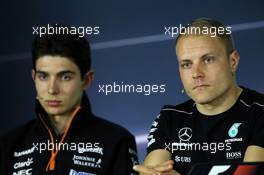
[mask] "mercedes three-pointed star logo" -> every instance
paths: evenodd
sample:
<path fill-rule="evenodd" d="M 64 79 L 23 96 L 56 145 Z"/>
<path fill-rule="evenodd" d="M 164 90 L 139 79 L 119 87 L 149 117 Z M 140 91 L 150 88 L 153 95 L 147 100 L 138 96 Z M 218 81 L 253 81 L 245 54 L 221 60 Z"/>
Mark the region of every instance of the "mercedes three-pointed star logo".
<path fill-rule="evenodd" d="M 178 133 L 178 136 L 181 141 L 189 141 L 191 139 L 192 135 L 192 129 L 188 127 L 183 127 L 185 128 L 181 128 Z"/>

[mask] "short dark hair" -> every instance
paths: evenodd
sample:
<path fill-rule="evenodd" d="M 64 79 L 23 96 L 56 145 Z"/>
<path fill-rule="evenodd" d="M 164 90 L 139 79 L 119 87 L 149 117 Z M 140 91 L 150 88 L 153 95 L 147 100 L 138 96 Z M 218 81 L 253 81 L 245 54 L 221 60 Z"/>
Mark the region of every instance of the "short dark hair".
<path fill-rule="evenodd" d="M 212 28 L 220 28 L 220 27 L 224 29 L 223 34 L 218 34 L 220 33 L 216 32 L 216 36 L 222 41 L 225 47 L 226 51 L 228 55 L 233 51 L 235 50 L 235 47 L 233 39 L 230 30 L 229 32 L 226 30 L 227 28 L 224 24 L 219 21 L 210 18 L 206 18 L 205 17 L 201 18 L 198 18 L 194 20 L 189 24 L 184 27 L 187 29 L 189 29 L 188 28 L 192 30 L 192 28 L 197 29 L 202 29 L 203 27 Z M 195 34 L 182 34 L 180 32 L 176 39 L 176 46 L 179 39 L 185 36 L 193 35 L 197 35 Z M 197 34 L 200 35 L 206 35 L 204 34 Z"/>
<path fill-rule="evenodd" d="M 67 58 L 77 65 L 79 69 L 81 74 L 81 78 L 84 78 L 84 76 L 91 68 L 91 62 L 90 47 L 89 43 L 86 38 L 78 36 L 77 34 L 66 34 L 62 33 L 64 34 L 45 34 L 40 37 L 41 36 L 36 36 L 32 44 L 32 57 L 33 69 L 36 69 L 36 63 L 37 59 L 45 55 L 58 56 L 66 57 Z"/>

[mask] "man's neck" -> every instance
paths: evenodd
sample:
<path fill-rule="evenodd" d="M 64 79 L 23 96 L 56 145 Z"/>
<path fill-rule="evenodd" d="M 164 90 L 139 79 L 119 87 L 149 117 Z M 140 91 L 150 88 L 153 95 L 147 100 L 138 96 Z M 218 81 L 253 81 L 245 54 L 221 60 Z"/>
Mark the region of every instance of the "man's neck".
<path fill-rule="evenodd" d="M 212 102 L 207 104 L 196 104 L 198 111 L 203 114 L 208 115 L 216 115 L 224 112 L 231 108 L 236 102 L 242 91 L 242 89 L 238 86 L 236 85 L 231 88 L 220 97 Z"/>
<path fill-rule="evenodd" d="M 50 120 L 52 126 L 57 133 L 58 135 L 62 135 L 66 128 L 68 126 L 71 119 L 71 115 L 69 114 L 67 115 L 61 115 L 49 116 L 49 120 Z"/>

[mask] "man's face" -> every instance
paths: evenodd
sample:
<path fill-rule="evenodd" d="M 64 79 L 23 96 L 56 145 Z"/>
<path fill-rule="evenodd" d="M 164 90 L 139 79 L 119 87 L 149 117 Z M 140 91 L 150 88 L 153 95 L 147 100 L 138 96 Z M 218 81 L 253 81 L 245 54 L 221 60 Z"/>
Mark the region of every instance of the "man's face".
<path fill-rule="evenodd" d="M 81 102 L 83 91 L 87 85 L 81 78 L 80 71 L 76 64 L 64 57 L 56 56 L 43 56 L 38 58 L 36 62 L 36 71 L 32 70 L 32 76 L 35 82 L 36 89 L 39 101 L 42 106 L 46 112 L 50 115 L 69 115 Z"/>
<path fill-rule="evenodd" d="M 180 76 L 185 90 L 188 96 L 192 99 L 199 104 L 207 104 L 212 103 L 217 100 L 221 99 L 228 90 L 235 85 L 235 79 L 233 75 L 237 67 L 239 58 L 237 52 L 227 55 L 224 45 L 221 40 L 217 37 L 212 37 L 203 35 L 201 36 L 184 36 L 179 39 L 176 47 L 176 51 L 178 59 Z"/>

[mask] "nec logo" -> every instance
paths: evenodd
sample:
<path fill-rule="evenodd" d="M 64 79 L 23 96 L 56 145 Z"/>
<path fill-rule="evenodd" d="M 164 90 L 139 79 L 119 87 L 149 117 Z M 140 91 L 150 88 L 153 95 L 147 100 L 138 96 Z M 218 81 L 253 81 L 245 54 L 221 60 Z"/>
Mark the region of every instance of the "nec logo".
<path fill-rule="evenodd" d="M 95 174 L 84 172 L 78 172 L 72 169 L 71 169 L 69 173 L 69 175 L 95 175 Z"/>
<path fill-rule="evenodd" d="M 31 167 L 30 169 L 17 171 L 18 172 L 13 172 L 13 175 L 32 175 L 32 171 L 31 173 L 32 169 Z"/>

